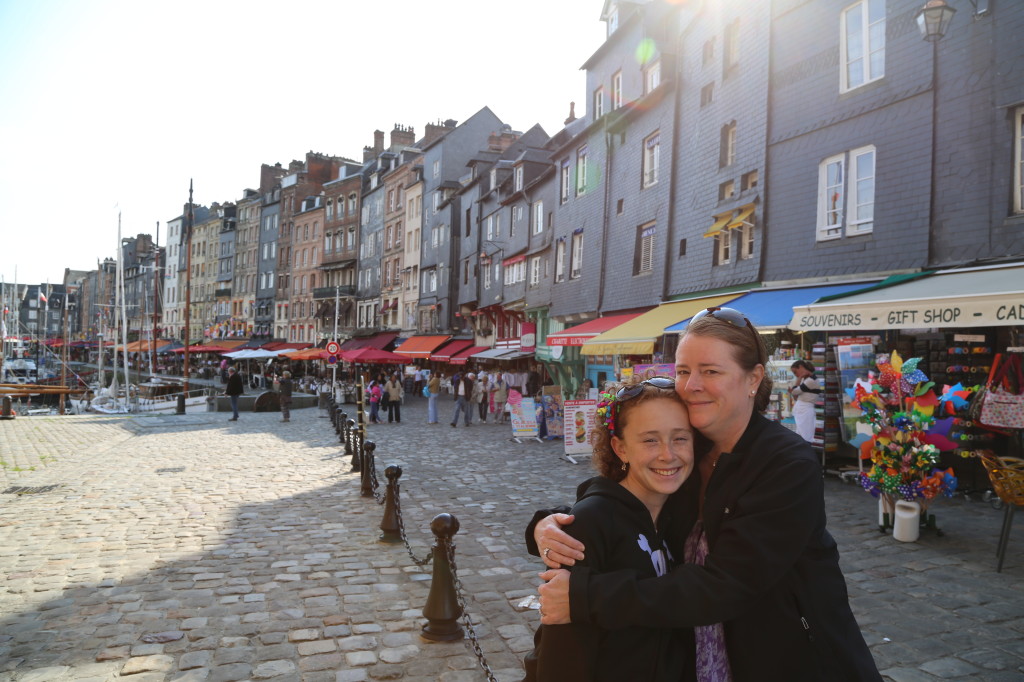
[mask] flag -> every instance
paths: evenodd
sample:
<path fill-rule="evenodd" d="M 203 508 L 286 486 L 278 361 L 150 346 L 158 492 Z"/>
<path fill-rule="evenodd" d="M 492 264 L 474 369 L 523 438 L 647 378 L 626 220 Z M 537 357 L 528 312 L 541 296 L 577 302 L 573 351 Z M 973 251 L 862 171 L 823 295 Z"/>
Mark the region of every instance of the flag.
<path fill-rule="evenodd" d="M 39 291 L 39 300 L 43 302 L 43 303 L 47 303 L 48 300 L 46 296 L 43 292 L 41 288 Z"/>

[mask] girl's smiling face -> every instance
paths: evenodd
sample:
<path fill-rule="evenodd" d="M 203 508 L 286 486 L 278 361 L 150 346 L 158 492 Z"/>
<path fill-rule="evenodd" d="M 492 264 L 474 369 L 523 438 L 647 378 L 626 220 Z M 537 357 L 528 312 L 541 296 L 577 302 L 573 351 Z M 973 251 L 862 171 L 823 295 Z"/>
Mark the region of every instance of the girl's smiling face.
<path fill-rule="evenodd" d="M 620 460 L 629 464 L 627 475 L 620 483 L 647 506 L 655 518 L 669 495 L 677 490 L 692 472 L 694 458 L 693 437 L 686 408 L 672 397 L 646 399 L 631 409 L 621 434 L 612 438 L 611 445 Z"/>

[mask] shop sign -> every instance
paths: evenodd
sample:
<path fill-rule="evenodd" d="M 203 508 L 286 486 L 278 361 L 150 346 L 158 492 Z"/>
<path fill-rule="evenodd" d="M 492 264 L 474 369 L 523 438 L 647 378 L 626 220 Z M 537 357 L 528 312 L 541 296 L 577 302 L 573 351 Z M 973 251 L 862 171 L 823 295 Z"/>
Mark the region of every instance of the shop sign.
<path fill-rule="evenodd" d="M 564 449 L 566 455 L 592 454 L 592 447 L 590 443 L 591 434 L 595 428 L 596 400 L 566 400 L 563 405 L 564 425 Z"/>
<path fill-rule="evenodd" d="M 866 330 L 1008 326 L 1024 324 L 1024 302 L 1012 300 L 1013 296 L 995 295 L 986 298 L 977 297 L 948 302 L 920 301 L 885 303 L 871 303 L 844 307 L 810 306 L 794 309 L 794 316 L 789 328 L 796 330 L 845 330 L 862 329 Z"/>

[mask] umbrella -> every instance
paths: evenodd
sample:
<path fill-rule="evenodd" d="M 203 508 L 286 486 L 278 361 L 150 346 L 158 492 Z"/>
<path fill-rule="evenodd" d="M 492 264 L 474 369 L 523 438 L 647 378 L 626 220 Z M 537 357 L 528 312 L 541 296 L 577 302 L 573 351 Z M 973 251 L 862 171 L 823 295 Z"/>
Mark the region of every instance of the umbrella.
<path fill-rule="evenodd" d="M 195 353 L 212 352 L 221 353 L 230 350 L 226 348 L 218 346 L 206 346 L 197 344 L 188 348 L 189 353 Z M 173 350 L 176 353 L 184 353 L 186 349 L 182 348 Z"/>
<path fill-rule="evenodd" d="M 350 351 L 344 351 L 340 356 L 346 361 L 352 363 L 377 364 L 408 364 L 413 362 L 413 359 L 399 354 L 368 347 L 362 348 Z"/>
<path fill-rule="evenodd" d="M 327 359 L 330 355 L 326 350 L 319 348 L 306 348 L 308 349 L 281 352 L 281 355 L 292 360 L 306 360 Z"/>

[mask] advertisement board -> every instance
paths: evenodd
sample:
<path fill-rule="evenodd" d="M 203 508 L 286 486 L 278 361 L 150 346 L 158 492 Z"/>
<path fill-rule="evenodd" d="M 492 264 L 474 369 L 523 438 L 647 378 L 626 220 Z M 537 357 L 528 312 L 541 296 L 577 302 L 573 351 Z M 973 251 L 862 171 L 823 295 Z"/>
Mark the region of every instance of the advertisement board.
<path fill-rule="evenodd" d="M 531 397 L 526 399 L 521 393 L 513 389 L 509 391 L 508 403 L 510 407 L 510 413 L 513 439 L 531 438 L 539 440 L 539 428 L 537 420 L 535 400 Z"/>
<path fill-rule="evenodd" d="M 596 405 L 597 400 L 565 400 L 563 406 L 564 422 L 564 450 L 567 459 L 575 464 L 574 456 L 588 456 L 592 454 L 590 438 L 595 426 Z"/>
<path fill-rule="evenodd" d="M 543 417 L 546 425 L 548 438 L 561 438 L 564 436 L 563 425 L 563 411 L 561 386 L 544 386 L 541 398 L 541 408 L 543 412 Z"/>

